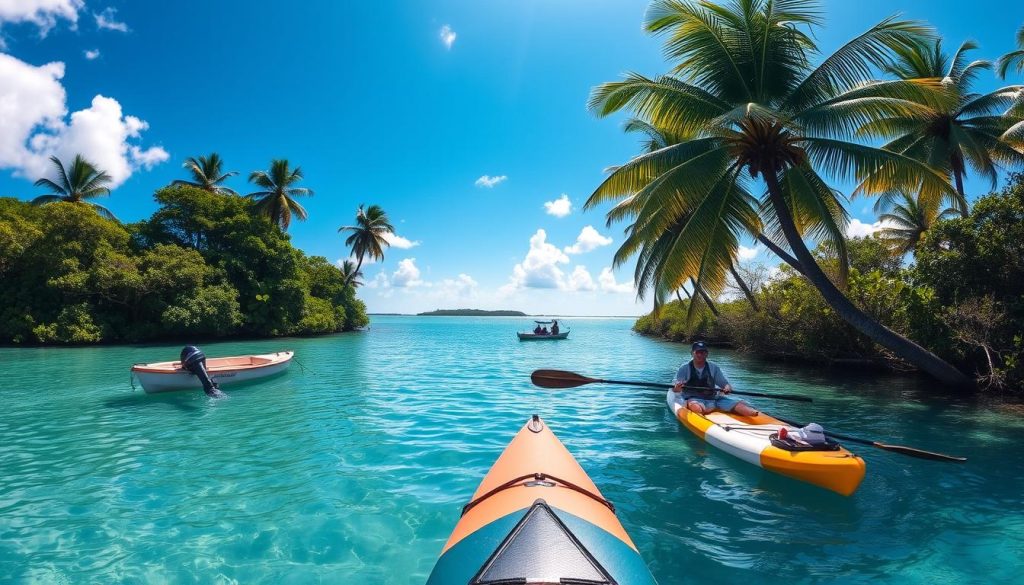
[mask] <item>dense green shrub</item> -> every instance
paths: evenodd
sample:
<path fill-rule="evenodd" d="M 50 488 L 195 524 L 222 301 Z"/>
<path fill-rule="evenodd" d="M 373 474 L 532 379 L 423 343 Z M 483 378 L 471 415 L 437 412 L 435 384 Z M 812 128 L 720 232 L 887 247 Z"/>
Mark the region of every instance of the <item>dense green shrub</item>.
<path fill-rule="evenodd" d="M 161 208 L 149 219 L 129 226 L 100 217 L 87 205 L 62 202 L 38 208 L 10 198 L 0 198 L 0 293 L 6 301 L 0 307 L 0 343 L 90 343 L 102 341 L 134 341 L 181 336 L 216 337 L 240 335 L 318 334 L 364 327 L 369 322 L 352 286 L 345 286 L 340 270 L 321 257 L 309 258 L 292 246 L 287 235 L 253 211 L 251 202 L 241 197 L 215 194 L 191 187 L 168 187 L 155 193 Z"/>

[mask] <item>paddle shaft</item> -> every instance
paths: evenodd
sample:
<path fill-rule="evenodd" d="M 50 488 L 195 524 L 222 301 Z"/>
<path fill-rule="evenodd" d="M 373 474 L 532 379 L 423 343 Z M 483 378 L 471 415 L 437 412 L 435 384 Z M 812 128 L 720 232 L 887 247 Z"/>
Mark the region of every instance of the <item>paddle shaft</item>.
<path fill-rule="evenodd" d="M 774 394 L 746 391 L 739 391 L 733 390 L 729 393 L 746 396 L 762 397 L 807 402 L 812 402 L 811 398 L 802 396 L 782 394 Z M 671 389 L 675 387 L 671 384 L 663 384 L 639 382 L 608 380 L 599 379 L 592 382 L 615 384 Z M 706 387 L 684 386 L 684 389 L 706 391 L 716 391 L 720 389 Z"/>
<path fill-rule="evenodd" d="M 871 440 L 836 433 L 829 431 L 825 431 L 825 434 L 833 438 L 865 445 L 918 458 L 939 461 L 945 461 L 962 463 L 968 460 L 964 457 L 954 456 L 898 445 L 890 445 Z M 772 416 L 778 420 L 794 427 L 802 427 L 807 426 L 796 422 L 774 415 Z"/>

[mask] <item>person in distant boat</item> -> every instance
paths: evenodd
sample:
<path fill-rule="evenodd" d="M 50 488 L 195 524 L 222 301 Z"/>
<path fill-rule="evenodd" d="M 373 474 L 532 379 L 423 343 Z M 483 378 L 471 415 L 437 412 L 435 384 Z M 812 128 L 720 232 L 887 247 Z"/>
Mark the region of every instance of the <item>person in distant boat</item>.
<path fill-rule="evenodd" d="M 706 414 L 716 410 L 735 413 L 745 416 L 755 416 L 760 413 L 744 401 L 726 397 L 732 390 L 731 385 L 717 364 L 707 360 L 709 351 L 704 341 L 694 342 L 691 349 L 692 360 L 679 367 L 674 380 L 673 391 L 684 401 L 688 409 L 699 414 Z"/>
<path fill-rule="evenodd" d="M 542 330 L 540 325 L 538 324 L 533 331 L 534 334 L 536 335 L 540 335 L 542 334 Z"/>
<path fill-rule="evenodd" d="M 542 327 L 541 335 L 549 335 L 549 332 L 546 326 Z"/>
<path fill-rule="evenodd" d="M 551 329 L 551 334 L 554 335 L 558 335 L 559 333 L 559 328 L 557 320 L 554 320 Z"/>

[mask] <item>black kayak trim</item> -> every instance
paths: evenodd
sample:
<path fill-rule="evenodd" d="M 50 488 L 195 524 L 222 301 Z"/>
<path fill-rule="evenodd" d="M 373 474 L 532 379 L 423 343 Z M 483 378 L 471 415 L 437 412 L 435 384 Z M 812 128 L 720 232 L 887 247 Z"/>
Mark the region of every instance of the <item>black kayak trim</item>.
<path fill-rule="evenodd" d="M 598 495 L 582 487 L 567 481 L 545 473 L 531 473 L 514 478 L 498 486 L 466 504 L 463 508 L 460 516 L 464 516 L 467 512 L 480 503 L 498 493 L 521 484 L 525 487 L 555 487 L 559 484 L 568 489 L 583 494 L 608 508 L 615 514 L 615 508 L 613 503 Z M 532 480 L 526 482 L 523 480 Z"/>

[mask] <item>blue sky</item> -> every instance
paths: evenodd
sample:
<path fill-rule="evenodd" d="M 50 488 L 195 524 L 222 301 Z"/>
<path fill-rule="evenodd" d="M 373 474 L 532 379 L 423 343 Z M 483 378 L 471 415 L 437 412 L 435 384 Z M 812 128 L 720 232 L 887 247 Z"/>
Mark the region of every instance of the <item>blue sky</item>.
<path fill-rule="evenodd" d="M 584 108 L 591 87 L 631 70 L 652 75 L 667 71 L 658 40 L 641 31 L 647 0 L 411 0 L 280 2 L 252 0 L 149 2 L 74 0 L 21 0 L 0 5 L 0 194 L 27 199 L 39 194 L 31 182 L 46 170 L 45 155 L 82 151 L 113 173 L 119 184 L 105 204 L 123 221 L 141 220 L 155 210 L 152 191 L 183 175 L 184 158 L 219 151 L 229 170 L 241 171 L 230 186 L 246 194 L 248 172 L 269 167 L 271 158 L 285 158 L 301 166 L 316 195 L 303 202 L 311 218 L 290 228 L 294 243 L 307 252 L 338 260 L 348 256 L 337 228 L 351 222 L 359 203 L 377 203 L 387 209 L 399 236 L 383 263 L 365 266 L 367 285 L 359 291 L 372 312 L 406 312 L 467 306 L 556 313 L 633 315 L 645 311 L 630 288 L 632 265 L 608 271 L 622 226 L 606 227 L 600 210 L 583 213 L 580 208 L 609 165 L 621 163 L 637 152 L 637 139 L 621 133 L 622 118 L 596 119 Z M 993 59 L 1013 48 L 1014 33 L 1024 22 L 1024 3 L 1000 1 L 846 0 L 825 2 L 827 26 L 816 33 L 826 52 L 893 12 L 929 21 L 939 29 L 951 49 L 968 37 L 981 42 L 975 56 Z M 856 200 L 849 209 L 858 222 L 873 223 L 869 202 Z M 970 182 L 972 196 L 987 191 L 987 184 Z M 776 260 L 761 251 L 753 260 L 774 264 Z M 981 80 L 980 89 L 997 87 L 995 77 Z"/>

